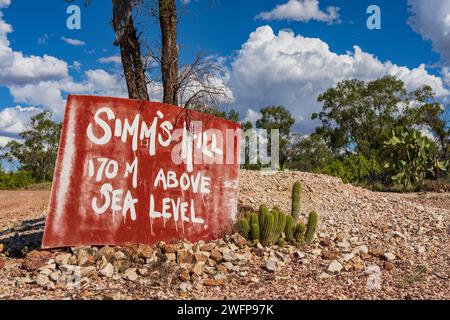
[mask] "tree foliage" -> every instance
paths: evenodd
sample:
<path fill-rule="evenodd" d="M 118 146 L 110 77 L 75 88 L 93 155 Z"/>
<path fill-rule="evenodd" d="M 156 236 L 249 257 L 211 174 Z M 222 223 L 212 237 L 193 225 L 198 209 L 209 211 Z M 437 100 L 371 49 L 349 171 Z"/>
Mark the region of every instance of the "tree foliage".
<path fill-rule="evenodd" d="M 15 140 L 8 143 L 4 148 L 4 153 L 2 157 L 12 163 L 20 163 L 20 170 L 28 172 L 35 181 L 40 182 L 52 180 L 57 155 L 61 129 L 61 124 L 52 121 L 52 114 L 47 111 L 32 117 L 26 130 L 19 135 L 23 142 Z"/>

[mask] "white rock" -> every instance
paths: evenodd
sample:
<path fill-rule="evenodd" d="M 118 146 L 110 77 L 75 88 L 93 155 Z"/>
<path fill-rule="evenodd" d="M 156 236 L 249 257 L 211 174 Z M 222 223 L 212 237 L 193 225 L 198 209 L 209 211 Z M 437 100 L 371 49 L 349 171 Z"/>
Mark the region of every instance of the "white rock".
<path fill-rule="evenodd" d="M 345 262 L 352 260 L 355 256 L 355 254 L 354 253 L 350 253 L 348 254 L 344 254 L 343 257 L 344 261 L 347 261 Z"/>
<path fill-rule="evenodd" d="M 368 254 L 369 250 L 367 246 L 366 245 L 362 245 L 357 247 L 352 251 L 355 255 L 362 254 L 360 253 Z"/>
<path fill-rule="evenodd" d="M 325 279 L 332 277 L 328 274 L 329 273 L 323 272 L 318 276 L 318 279 L 322 280 Z"/>
<path fill-rule="evenodd" d="M 276 258 L 272 257 L 270 257 L 266 262 L 266 267 L 268 271 L 275 272 L 278 270 L 278 260 Z"/>
<path fill-rule="evenodd" d="M 56 255 L 55 261 L 58 266 L 64 265 L 68 265 L 69 259 L 70 259 L 72 255 L 68 253 L 63 253 L 65 254 L 61 254 L 57 256 Z"/>
<path fill-rule="evenodd" d="M 135 281 L 139 278 L 136 271 L 138 270 L 134 268 L 130 268 L 126 270 L 124 274 L 125 279 L 126 279 L 130 281 Z"/>
<path fill-rule="evenodd" d="M 36 284 L 43 287 L 48 285 L 50 283 L 50 279 L 46 276 L 42 274 L 39 274 L 36 278 Z"/>
<path fill-rule="evenodd" d="M 384 254 L 384 256 L 387 260 L 388 261 L 392 261 L 396 259 L 396 256 L 393 254 L 389 252 L 388 252 Z"/>
<path fill-rule="evenodd" d="M 342 264 L 340 263 L 336 260 L 332 261 L 328 268 L 328 271 L 332 273 L 339 273 L 343 268 Z"/>
<path fill-rule="evenodd" d="M 184 283 L 181 283 L 179 287 L 181 291 L 185 292 L 190 290 L 192 289 L 192 285 L 191 284 L 187 282 L 182 282 Z"/>
<path fill-rule="evenodd" d="M 111 263 L 107 263 L 105 267 L 100 270 L 99 273 L 101 276 L 109 278 L 113 276 L 114 272 L 114 269 L 112 264 Z"/>

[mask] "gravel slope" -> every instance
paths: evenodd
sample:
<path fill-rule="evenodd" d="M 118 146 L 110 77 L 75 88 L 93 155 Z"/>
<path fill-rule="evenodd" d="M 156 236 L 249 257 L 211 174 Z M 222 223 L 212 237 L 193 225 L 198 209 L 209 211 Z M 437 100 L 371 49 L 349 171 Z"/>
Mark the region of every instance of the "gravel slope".
<path fill-rule="evenodd" d="M 345 185 L 338 179 L 326 176 L 295 172 L 268 173 L 241 171 L 240 202 L 242 206 L 257 209 L 261 203 L 278 206 L 287 211 L 290 209 L 290 190 L 295 180 L 300 180 L 303 186 L 302 207 L 304 217 L 313 209 L 321 216 L 316 240 L 312 246 L 299 249 L 292 247 L 266 250 L 264 259 L 255 256 L 246 263 L 246 273 L 230 273 L 225 286 L 196 287 L 180 291 L 178 281 L 169 286 L 154 286 L 143 280 L 134 281 L 97 279 L 92 281 L 84 291 L 48 290 L 32 283 L 36 273 L 25 270 L 21 267 L 25 260 L 0 257 L 0 299 L 21 298 L 37 299 L 48 298 L 104 298 L 104 290 L 114 290 L 123 299 L 209 298 L 222 299 L 450 299 L 450 241 L 450 198 L 448 194 L 427 196 L 422 196 L 376 193 L 349 185 Z M 8 239 L 17 245 L 16 252 L 26 244 L 30 247 L 39 242 L 49 195 L 49 191 L 0 192 L 0 243 Z M 287 263 L 275 272 L 268 272 L 266 267 L 267 257 L 276 255 Z"/>

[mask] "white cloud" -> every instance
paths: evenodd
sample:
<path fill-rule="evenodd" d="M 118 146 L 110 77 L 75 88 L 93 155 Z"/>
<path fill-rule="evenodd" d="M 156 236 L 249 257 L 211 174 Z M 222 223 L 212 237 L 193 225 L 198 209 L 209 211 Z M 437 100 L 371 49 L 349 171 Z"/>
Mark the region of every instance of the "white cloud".
<path fill-rule="evenodd" d="M 330 6 L 325 9 L 325 12 L 320 9 L 318 0 L 289 0 L 287 3 L 278 5 L 270 11 L 261 13 L 256 16 L 257 19 L 270 20 L 282 20 L 306 22 L 313 20 L 324 22 L 331 24 L 339 21 L 339 8 L 337 7 Z"/>
<path fill-rule="evenodd" d="M 430 0 L 426 1 L 420 0 L 408 0 L 408 5 L 411 15 L 408 20 L 409 25 L 426 40 L 428 40 L 432 42 L 433 49 L 440 54 L 443 59 L 450 61 L 450 1 L 446 0 Z"/>
<path fill-rule="evenodd" d="M 61 40 L 65 42 L 67 44 L 74 46 L 83 46 L 87 44 L 83 41 L 76 39 L 69 38 L 63 37 L 61 37 Z"/>
<path fill-rule="evenodd" d="M 315 125 L 310 119 L 312 113 L 320 111 L 321 106 L 316 101 L 318 95 L 343 80 L 356 78 L 363 80 L 372 80 L 387 75 L 394 75 L 404 81 L 408 89 L 413 89 L 425 84 L 430 85 L 439 96 L 443 97 L 449 95 L 449 91 L 445 87 L 442 79 L 427 72 L 423 64 L 413 69 L 396 65 L 389 61 L 383 62 L 355 45 L 354 51 L 339 55 L 331 51 L 328 44 L 317 38 L 308 38 L 296 35 L 291 31 L 280 31 L 276 36 L 270 26 L 262 26 L 251 34 L 248 40 L 242 47 L 232 65 L 230 73 L 230 85 L 236 100 L 235 105 L 241 112 L 270 105 L 284 105 L 289 109 L 297 121 L 297 127 L 306 133 L 310 132 Z"/>
<path fill-rule="evenodd" d="M 40 109 L 32 107 L 22 107 L 18 106 L 14 108 L 6 108 L 0 111 L 0 136 L 5 136 L 9 137 L 16 136 L 24 130 L 26 124 L 31 116 L 35 115 L 41 111 Z"/>
<path fill-rule="evenodd" d="M 115 64 L 121 64 L 122 62 L 121 58 L 118 54 L 117 56 L 112 56 L 99 58 L 97 61 L 102 64 L 114 63 Z"/>
<path fill-rule="evenodd" d="M 0 12 L 0 85 L 20 84 L 29 83 L 36 83 L 40 81 L 56 80 L 64 78 L 68 75 L 68 67 L 67 63 L 54 57 L 46 55 L 41 57 L 35 56 L 26 56 L 21 52 L 13 51 L 7 37 L 13 30 L 12 26 L 3 20 L 3 11 Z M 5 8 L 10 4 L 10 1 L 0 0 L 0 9 Z"/>

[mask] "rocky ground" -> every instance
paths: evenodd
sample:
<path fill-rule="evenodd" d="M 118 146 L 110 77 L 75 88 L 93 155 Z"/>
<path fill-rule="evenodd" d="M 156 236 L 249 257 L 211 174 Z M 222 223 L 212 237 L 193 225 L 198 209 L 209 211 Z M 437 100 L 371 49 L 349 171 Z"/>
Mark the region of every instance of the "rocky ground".
<path fill-rule="evenodd" d="M 173 244 L 162 243 L 156 246 L 131 245 L 119 248 L 73 248 L 62 251 L 33 251 L 40 242 L 49 195 L 48 191 L 0 192 L 0 299 L 450 299 L 450 193 L 409 195 L 378 193 L 347 185 L 332 177 L 302 173 L 284 172 L 275 174 L 241 171 L 240 203 L 242 207 L 257 209 L 261 203 L 280 207 L 286 211 L 290 209 L 290 189 L 297 179 L 303 184 L 302 209 L 304 217 L 313 209 L 320 214 L 320 222 L 315 241 L 311 246 L 276 248 L 249 247 L 238 234 L 214 242 L 191 244 L 184 242 Z"/>

